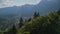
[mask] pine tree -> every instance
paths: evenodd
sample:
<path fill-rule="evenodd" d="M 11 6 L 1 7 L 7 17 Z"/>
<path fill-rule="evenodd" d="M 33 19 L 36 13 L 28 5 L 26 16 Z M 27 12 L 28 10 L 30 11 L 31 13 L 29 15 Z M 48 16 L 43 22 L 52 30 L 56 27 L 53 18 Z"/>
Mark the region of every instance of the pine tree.
<path fill-rule="evenodd" d="M 12 30 L 13 34 L 16 34 L 17 31 L 15 26 L 14 24 Z"/>
<path fill-rule="evenodd" d="M 13 27 L 5 34 L 17 34 L 17 31 L 15 25 L 13 25 Z"/>
<path fill-rule="evenodd" d="M 37 13 L 35 12 L 33 16 L 33 18 L 36 18 L 37 17 Z"/>
<path fill-rule="evenodd" d="M 38 11 L 37 16 L 41 16 L 40 15 Z"/>
<path fill-rule="evenodd" d="M 35 18 L 39 16 L 40 16 L 39 12 L 37 13 L 36 11 L 33 16 L 33 18 Z"/>
<path fill-rule="evenodd" d="M 22 27 L 23 23 L 23 19 L 21 17 L 20 20 L 19 27 Z"/>
<path fill-rule="evenodd" d="M 31 17 L 30 19 L 29 17 L 28 22 L 31 21 Z"/>
<path fill-rule="evenodd" d="M 57 13 L 60 15 L 60 8 Z"/>

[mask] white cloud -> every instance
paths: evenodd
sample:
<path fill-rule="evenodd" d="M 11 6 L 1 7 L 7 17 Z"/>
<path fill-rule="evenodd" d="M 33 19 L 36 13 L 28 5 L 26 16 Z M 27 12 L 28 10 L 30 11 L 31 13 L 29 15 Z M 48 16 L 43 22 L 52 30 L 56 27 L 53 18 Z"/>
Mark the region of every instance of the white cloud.
<path fill-rule="evenodd" d="M 0 8 L 8 7 L 13 6 L 20 6 L 26 4 L 34 4 L 34 5 L 40 2 L 42 0 L 0 0 Z"/>

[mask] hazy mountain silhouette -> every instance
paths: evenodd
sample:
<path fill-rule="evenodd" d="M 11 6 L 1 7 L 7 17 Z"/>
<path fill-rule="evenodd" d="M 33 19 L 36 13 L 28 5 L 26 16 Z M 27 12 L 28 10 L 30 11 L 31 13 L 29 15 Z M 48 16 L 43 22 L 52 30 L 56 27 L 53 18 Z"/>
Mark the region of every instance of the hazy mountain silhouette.
<path fill-rule="evenodd" d="M 60 0 L 49 0 L 51 1 L 47 0 L 42 0 L 39 4 L 35 5 L 28 5 L 28 4 L 21 6 L 17 6 L 4 8 L 0 8 L 0 15 L 10 15 L 11 14 L 21 16 L 30 16 L 28 17 L 32 16 L 35 11 L 37 11 L 41 14 L 45 14 L 49 12 L 50 11 L 52 11 L 60 8 Z"/>

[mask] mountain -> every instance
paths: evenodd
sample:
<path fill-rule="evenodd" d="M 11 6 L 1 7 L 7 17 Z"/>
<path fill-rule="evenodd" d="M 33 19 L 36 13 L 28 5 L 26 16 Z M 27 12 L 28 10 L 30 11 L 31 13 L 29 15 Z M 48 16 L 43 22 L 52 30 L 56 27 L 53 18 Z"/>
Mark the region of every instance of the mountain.
<path fill-rule="evenodd" d="M 39 4 L 35 5 L 28 5 L 28 4 L 21 6 L 17 6 L 4 8 L 0 9 L 0 15 L 10 15 L 11 14 L 21 16 L 26 16 L 24 17 L 28 16 L 26 17 L 30 16 L 28 17 L 32 16 L 35 11 L 41 12 L 39 13 L 41 14 L 45 14 L 49 12 L 50 11 L 56 10 L 60 8 L 60 1 L 58 0 L 49 0 L 51 1 L 46 0 L 42 0 Z"/>
<path fill-rule="evenodd" d="M 27 5 L 29 4 L 22 6 L 17 6 L 4 8 L 0 9 L 0 15 L 12 15 L 23 16 L 27 16 L 25 15 L 30 16 L 30 13 L 32 16 L 34 6 L 32 5 Z"/>
<path fill-rule="evenodd" d="M 60 8 L 60 0 L 42 0 L 41 2 L 36 5 L 31 5 L 27 4 L 22 6 L 16 6 L 3 8 L 0 8 L 0 18 L 5 18 L 2 22 L 6 19 L 8 20 L 3 23 L 4 25 L 5 23 L 4 27 L 6 24 L 6 23 L 10 24 L 18 22 L 15 20 L 21 17 L 31 17 L 32 16 L 34 12 L 38 12 L 42 15 L 49 13 L 48 12 L 56 10 Z M 0 22 L 0 24 L 1 24 L 1 23 Z"/>
<path fill-rule="evenodd" d="M 46 0 L 42 0 L 42 1 L 34 7 L 37 9 L 34 9 L 40 11 L 40 14 L 45 14 L 49 12 L 49 11 L 53 11 L 59 9 L 60 7 L 60 1 L 58 0 L 49 0 L 51 1 Z"/>

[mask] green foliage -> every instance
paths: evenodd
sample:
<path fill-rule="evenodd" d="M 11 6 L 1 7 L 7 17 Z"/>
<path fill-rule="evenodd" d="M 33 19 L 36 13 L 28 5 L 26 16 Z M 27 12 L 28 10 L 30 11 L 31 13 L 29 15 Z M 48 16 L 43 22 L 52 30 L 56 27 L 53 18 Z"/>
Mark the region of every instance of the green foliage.
<path fill-rule="evenodd" d="M 3 33 L 5 34 L 17 34 L 17 31 L 15 25 L 13 25 L 13 27 L 6 32 Z"/>
<path fill-rule="evenodd" d="M 30 19 L 29 17 L 28 22 L 31 21 L 31 17 Z"/>
<path fill-rule="evenodd" d="M 58 12 L 49 13 L 48 15 L 38 17 L 34 19 L 33 19 L 28 23 L 27 23 L 23 26 L 21 26 L 23 27 L 19 29 L 19 30 L 21 34 L 25 34 L 26 32 L 30 32 L 27 34 L 60 34 L 60 14 L 59 16 L 60 12 L 59 14 L 60 11 L 56 11 Z M 18 31 L 18 33 L 19 33 L 19 32 Z"/>
<path fill-rule="evenodd" d="M 34 18 L 33 19 L 30 19 L 28 20 L 29 22 L 25 23 L 24 25 L 22 25 L 23 24 L 23 19 L 22 18 L 20 19 L 20 23 L 19 23 L 20 28 L 17 28 L 17 30 L 13 24 L 13 28 L 9 30 L 7 33 L 5 32 L 5 34 L 60 34 L 60 10 L 58 10 L 57 12 L 49 13 L 48 15 L 40 16 L 39 13 L 36 14 L 36 12 L 34 13 Z M 21 27 L 22 26 L 22 27 Z"/>
<path fill-rule="evenodd" d="M 58 13 L 59 16 L 60 14 L 60 8 L 57 13 Z"/>

